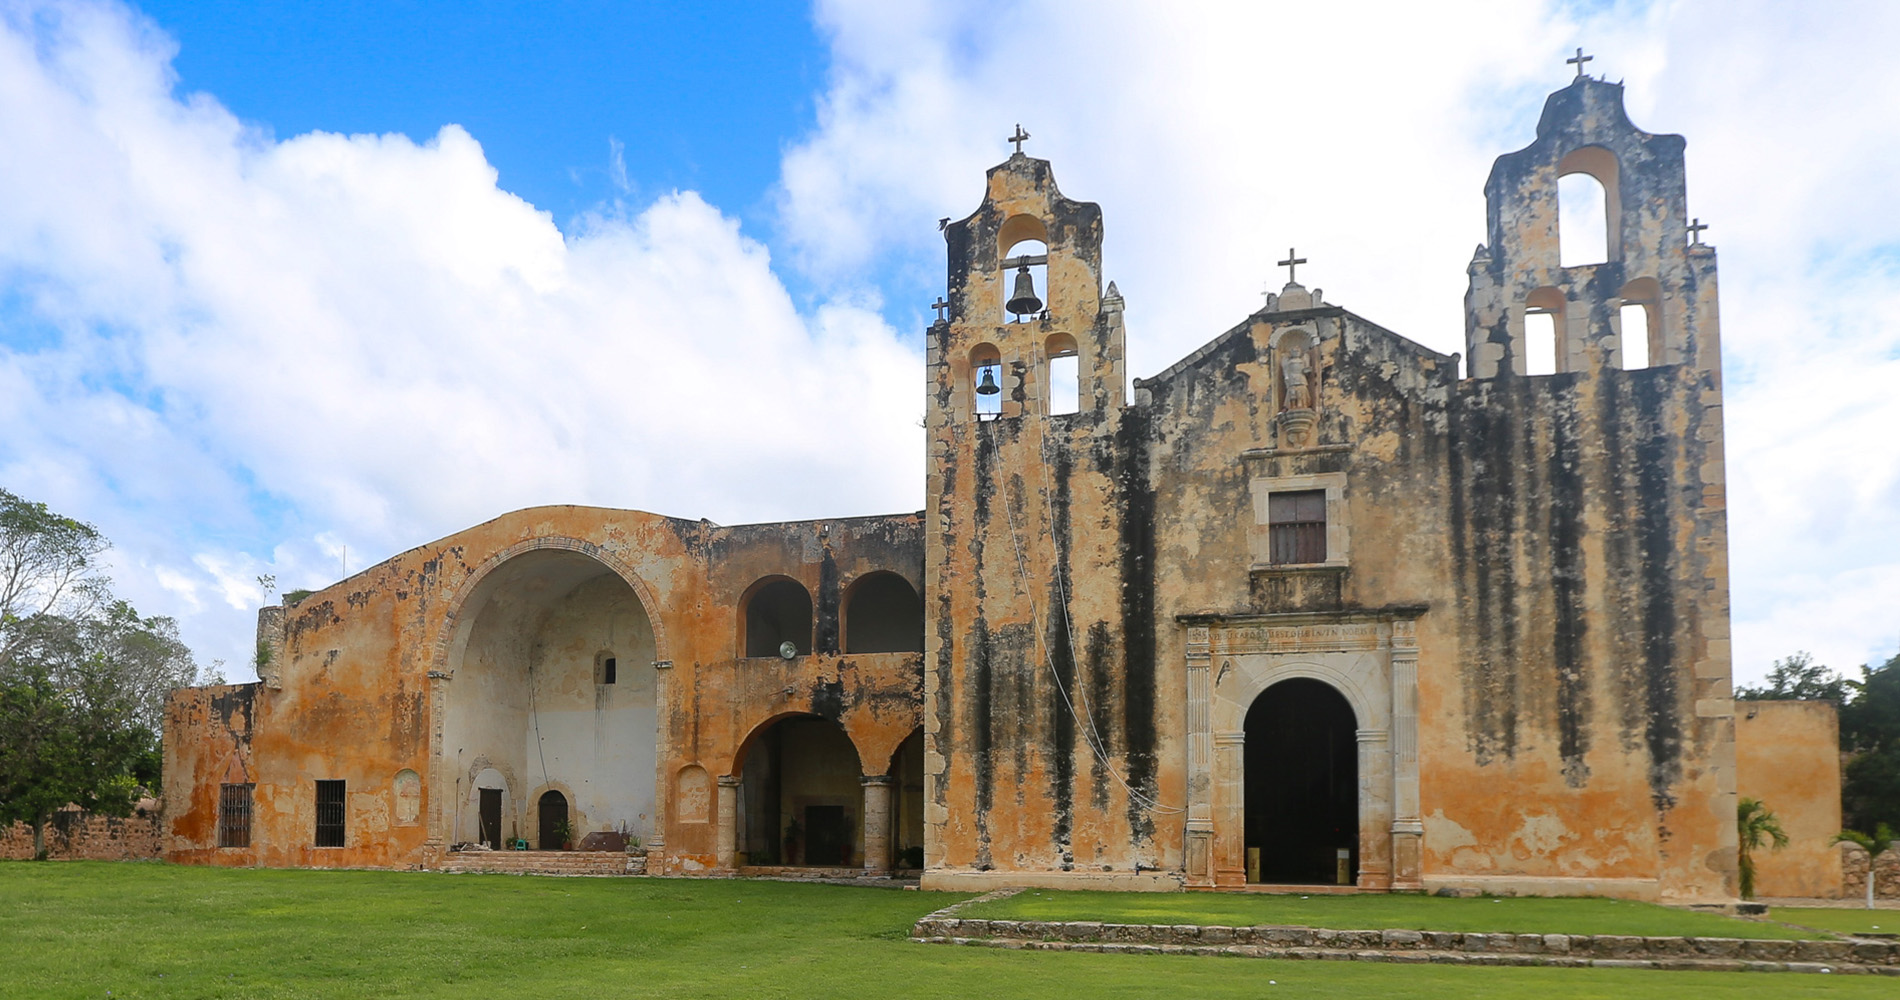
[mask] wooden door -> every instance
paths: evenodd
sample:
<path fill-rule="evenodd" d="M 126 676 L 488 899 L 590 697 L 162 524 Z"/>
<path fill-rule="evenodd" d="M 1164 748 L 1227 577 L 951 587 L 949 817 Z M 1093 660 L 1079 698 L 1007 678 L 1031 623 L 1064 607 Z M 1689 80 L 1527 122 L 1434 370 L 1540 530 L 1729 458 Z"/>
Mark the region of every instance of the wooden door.
<path fill-rule="evenodd" d="M 502 789 L 481 788 L 480 793 L 479 818 L 480 830 L 478 840 L 492 849 L 501 850 L 501 815 Z"/>

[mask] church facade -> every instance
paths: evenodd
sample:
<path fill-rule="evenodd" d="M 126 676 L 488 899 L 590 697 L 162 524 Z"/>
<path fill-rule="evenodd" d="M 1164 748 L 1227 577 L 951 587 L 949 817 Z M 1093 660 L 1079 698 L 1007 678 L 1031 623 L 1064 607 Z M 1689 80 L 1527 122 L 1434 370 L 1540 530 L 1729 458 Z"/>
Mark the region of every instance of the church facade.
<path fill-rule="evenodd" d="M 1732 898 L 1735 887 L 1736 734 L 1731 685 L 1716 256 L 1687 218 L 1682 137 L 1641 132 L 1624 115 L 1621 86 L 1583 76 L 1549 98 L 1532 144 L 1498 159 L 1486 184 L 1487 236 L 1470 263 L 1464 359 L 1424 348 L 1290 281 L 1266 306 L 1127 394 L 1121 297 L 1101 273 L 1102 211 L 1059 192 L 1048 162 L 1017 153 L 991 171 L 977 211 L 947 225 L 947 312 L 927 330 L 927 506 L 915 514 L 728 527 L 625 510 L 567 507 L 521 510 L 402 554 L 260 618 L 260 682 L 175 692 L 167 725 L 168 856 L 197 864 L 448 867 L 494 849 L 589 847 L 631 852 L 653 872 L 919 871 L 926 888 L 1044 885 L 1161 889 L 1323 884 L 1683 900 Z M 1558 178 L 1590 175 L 1605 192 L 1606 259 L 1568 267 L 1559 259 Z"/>

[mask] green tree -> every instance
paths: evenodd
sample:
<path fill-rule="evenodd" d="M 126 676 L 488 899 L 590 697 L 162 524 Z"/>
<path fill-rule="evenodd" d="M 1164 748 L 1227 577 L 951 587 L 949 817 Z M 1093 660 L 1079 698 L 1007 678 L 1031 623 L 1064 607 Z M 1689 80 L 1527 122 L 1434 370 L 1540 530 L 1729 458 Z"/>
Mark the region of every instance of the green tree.
<path fill-rule="evenodd" d="M 1824 665 L 1814 663 L 1811 654 L 1804 651 L 1776 661 L 1764 686 L 1742 686 L 1735 689 L 1736 700 L 1831 700 L 1838 703 L 1847 700 L 1849 682 Z"/>
<path fill-rule="evenodd" d="M 1845 824 L 1852 829 L 1870 830 L 1883 823 L 1900 828 L 1900 653 L 1877 668 L 1861 667 L 1862 678 L 1845 682 L 1853 694 L 1840 713 L 1842 748 L 1852 754 L 1843 770 L 1843 811 Z"/>
<path fill-rule="evenodd" d="M 142 790 L 159 787 L 164 699 L 172 687 L 190 683 L 199 675 L 173 619 L 141 616 L 129 603 L 112 598 L 109 582 L 95 565 L 108 543 L 96 529 L 0 489 L 0 824 L 23 820 L 33 825 L 36 857 L 45 857 L 45 825 L 69 803 L 94 812 L 125 816 Z"/>
<path fill-rule="evenodd" d="M 1742 796 L 1738 802 L 1738 820 L 1740 893 L 1743 899 L 1754 898 L 1756 871 L 1753 856 L 1753 851 L 1772 844 L 1772 850 L 1783 849 L 1790 840 L 1782 829 L 1776 816 L 1760 800 Z"/>

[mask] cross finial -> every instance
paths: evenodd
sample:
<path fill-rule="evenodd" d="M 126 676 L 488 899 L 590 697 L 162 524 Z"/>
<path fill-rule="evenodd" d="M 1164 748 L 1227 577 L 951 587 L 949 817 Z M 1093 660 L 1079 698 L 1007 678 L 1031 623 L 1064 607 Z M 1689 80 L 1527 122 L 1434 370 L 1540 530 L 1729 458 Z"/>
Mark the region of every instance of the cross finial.
<path fill-rule="evenodd" d="M 1595 57 L 1585 55 L 1582 47 L 1577 47 L 1575 56 L 1565 60 L 1566 64 L 1574 64 L 1577 68 L 1577 78 L 1580 79 L 1584 77 L 1585 73 L 1583 64 L 1593 60 Z"/>
<path fill-rule="evenodd" d="M 1277 266 L 1283 266 L 1289 269 L 1288 283 L 1295 283 L 1297 265 L 1307 263 L 1307 259 L 1297 257 L 1294 248 L 1289 247 L 1288 258 L 1284 260 L 1277 262 Z"/>
<path fill-rule="evenodd" d="M 1015 154 L 1022 154 L 1022 143 L 1031 137 L 1029 133 L 1025 132 L 1019 122 L 1015 127 L 1014 134 L 1006 140 L 1015 144 Z"/>
<path fill-rule="evenodd" d="M 1709 225 L 1700 223 L 1699 217 L 1692 220 L 1691 224 L 1686 227 L 1691 237 L 1692 245 L 1702 245 L 1701 233 L 1709 228 Z"/>
<path fill-rule="evenodd" d="M 949 304 L 941 295 L 930 305 L 937 313 L 936 319 L 941 322 L 944 318 L 944 310 L 948 308 Z"/>

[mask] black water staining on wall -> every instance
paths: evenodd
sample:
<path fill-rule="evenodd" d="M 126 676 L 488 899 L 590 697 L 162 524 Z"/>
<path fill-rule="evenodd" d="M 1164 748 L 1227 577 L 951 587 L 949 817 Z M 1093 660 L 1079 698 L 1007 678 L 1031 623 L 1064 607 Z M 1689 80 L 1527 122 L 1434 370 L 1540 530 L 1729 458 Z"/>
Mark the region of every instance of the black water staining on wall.
<path fill-rule="evenodd" d="M 1130 787 L 1151 800 L 1156 793 L 1157 749 L 1156 686 L 1154 489 L 1149 476 L 1148 448 L 1150 429 L 1145 408 L 1133 408 L 1123 413 L 1115 438 L 1121 466 L 1115 497 L 1121 515 L 1120 542 L 1121 627 L 1125 650 L 1122 733 L 1125 741 L 1126 779 Z M 1127 804 L 1128 822 L 1138 841 L 1154 837 L 1154 822 L 1148 804 L 1131 795 Z"/>

